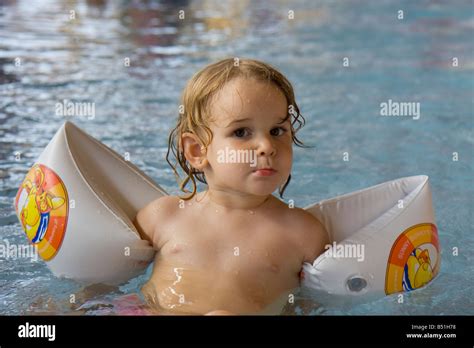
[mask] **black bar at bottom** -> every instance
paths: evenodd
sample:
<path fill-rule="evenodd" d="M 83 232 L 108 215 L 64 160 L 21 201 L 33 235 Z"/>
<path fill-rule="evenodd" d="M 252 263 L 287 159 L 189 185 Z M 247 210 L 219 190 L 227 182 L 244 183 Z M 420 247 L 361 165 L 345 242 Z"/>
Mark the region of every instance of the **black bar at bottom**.
<path fill-rule="evenodd" d="M 132 346 L 143 344 L 199 344 L 246 343 L 268 344 L 279 343 L 294 345 L 303 343 L 312 344 L 324 343 L 329 344 L 420 344 L 429 345 L 446 344 L 450 345 L 469 344 L 472 348 L 473 338 L 473 323 L 472 316 L 316 316 L 311 317 L 301 316 L 251 316 L 217 317 L 151 316 L 145 317 L 93 316 L 1 316 L 0 321 L 0 346 L 37 344 L 126 344 Z M 54 338 L 53 327 L 44 325 L 54 325 Z"/>

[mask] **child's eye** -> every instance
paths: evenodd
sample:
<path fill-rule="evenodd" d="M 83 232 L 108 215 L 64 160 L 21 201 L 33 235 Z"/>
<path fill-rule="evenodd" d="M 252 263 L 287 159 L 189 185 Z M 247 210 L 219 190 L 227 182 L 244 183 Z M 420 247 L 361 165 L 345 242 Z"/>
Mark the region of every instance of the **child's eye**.
<path fill-rule="evenodd" d="M 285 128 L 281 127 L 275 127 L 277 128 L 273 128 L 270 132 L 270 134 L 274 136 L 278 136 L 284 134 L 287 130 Z"/>
<path fill-rule="evenodd" d="M 247 136 L 249 133 L 248 129 L 244 128 L 240 128 L 236 130 L 233 133 L 233 135 L 239 138 L 241 138 Z"/>

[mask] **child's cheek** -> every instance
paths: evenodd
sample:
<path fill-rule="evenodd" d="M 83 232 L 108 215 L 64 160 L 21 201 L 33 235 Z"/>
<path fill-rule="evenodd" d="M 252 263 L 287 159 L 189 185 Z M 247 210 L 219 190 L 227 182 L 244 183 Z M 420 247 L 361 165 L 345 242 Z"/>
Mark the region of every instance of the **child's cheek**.
<path fill-rule="evenodd" d="M 231 140 L 227 142 L 227 147 L 230 149 L 239 150 L 246 149 L 250 149 L 250 145 L 249 145 L 245 142 L 241 140 L 233 139 L 231 139 Z"/>

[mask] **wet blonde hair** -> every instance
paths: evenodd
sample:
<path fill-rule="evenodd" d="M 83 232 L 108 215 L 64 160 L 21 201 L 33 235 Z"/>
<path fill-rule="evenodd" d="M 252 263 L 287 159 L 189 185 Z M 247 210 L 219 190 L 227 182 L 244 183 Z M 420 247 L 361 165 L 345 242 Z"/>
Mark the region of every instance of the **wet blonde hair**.
<path fill-rule="evenodd" d="M 289 111 L 285 120 L 291 118 L 291 133 L 294 144 L 301 147 L 305 145 L 296 137 L 296 133 L 305 123 L 305 119 L 300 113 L 291 83 L 278 70 L 263 62 L 250 59 L 228 58 L 207 66 L 198 72 L 189 80 L 182 93 L 178 121 L 176 126 L 169 135 L 168 148 L 166 159 L 176 175 L 181 191 L 191 195 L 182 198 L 186 200 L 191 199 L 197 192 L 196 179 L 202 183 L 207 184 L 204 173 L 193 168 L 185 157 L 181 142 L 182 133 L 189 132 L 196 135 L 204 148 L 210 144 L 213 136 L 209 126 L 210 118 L 210 101 L 223 86 L 232 79 L 239 77 L 255 79 L 259 81 L 268 82 L 274 85 L 283 93 L 286 98 Z M 177 170 L 178 164 L 187 176 L 182 181 Z M 279 191 L 281 197 L 291 178 L 291 174 Z M 186 190 L 186 186 L 191 182 L 193 191 Z M 175 157 L 175 164 L 170 162 L 170 156 Z"/>

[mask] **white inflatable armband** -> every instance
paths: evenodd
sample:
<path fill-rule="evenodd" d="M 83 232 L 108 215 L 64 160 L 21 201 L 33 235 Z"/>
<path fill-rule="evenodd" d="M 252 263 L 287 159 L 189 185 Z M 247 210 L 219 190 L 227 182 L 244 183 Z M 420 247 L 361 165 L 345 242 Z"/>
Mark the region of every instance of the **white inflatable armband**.
<path fill-rule="evenodd" d="M 432 203 L 431 192 L 427 176 L 422 175 L 398 179 L 317 203 L 305 208 L 322 222 L 328 232 L 332 245 L 311 264 L 305 263 L 303 268 L 304 278 L 302 282 L 303 286 L 309 289 L 318 301 L 325 304 L 335 304 L 361 302 L 390 294 L 417 289 L 428 283 L 437 275 L 440 265 L 440 250 Z"/>
<path fill-rule="evenodd" d="M 136 167 L 109 148 L 84 132 L 70 122 L 66 122 L 58 131 L 29 172 L 20 187 L 15 200 L 15 206 L 18 217 L 29 240 L 35 245 L 40 256 L 44 260 L 55 275 L 68 277 L 89 283 L 103 283 L 116 284 L 126 281 L 143 271 L 152 260 L 155 252 L 149 243 L 141 239 L 132 221 L 138 211 L 148 203 L 167 193 Z"/>

